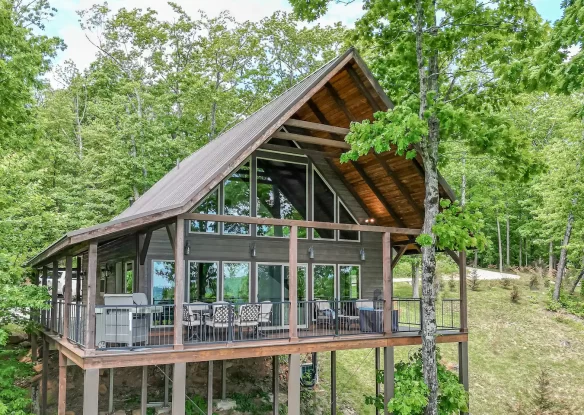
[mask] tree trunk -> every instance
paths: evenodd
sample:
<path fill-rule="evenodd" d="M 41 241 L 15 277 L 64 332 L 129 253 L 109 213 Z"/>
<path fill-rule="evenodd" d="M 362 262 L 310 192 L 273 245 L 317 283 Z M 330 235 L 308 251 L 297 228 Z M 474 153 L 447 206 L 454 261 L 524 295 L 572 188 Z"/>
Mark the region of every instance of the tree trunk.
<path fill-rule="evenodd" d="M 509 216 L 507 216 L 506 221 L 506 262 L 507 268 L 510 268 L 510 223 Z"/>
<path fill-rule="evenodd" d="M 571 296 L 574 293 L 577 286 L 581 279 L 583 278 L 584 274 L 584 267 L 579 274 L 572 287 L 570 291 Z"/>
<path fill-rule="evenodd" d="M 548 274 L 549 276 L 553 275 L 553 241 L 550 241 L 549 248 L 549 255 Z"/>
<path fill-rule="evenodd" d="M 419 298 L 420 294 L 419 293 L 419 276 L 418 272 L 419 264 L 415 261 L 414 260 L 411 264 L 412 274 L 412 297 L 415 298 Z"/>
<path fill-rule="evenodd" d="M 519 268 L 523 267 L 522 266 L 522 240 L 520 237 L 519 242 Z"/>
<path fill-rule="evenodd" d="M 498 240 L 499 260 L 499 270 L 502 274 L 503 270 L 503 262 L 502 243 L 501 235 L 500 222 L 498 216 L 497 218 L 497 228 Z"/>
<path fill-rule="evenodd" d="M 560 259 L 558 265 L 556 272 L 556 278 L 553 296 L 553 299 L 557 301 L 559 299 L 561 286 L 563 277 L 565 270 L 567 255 L 567 249 L 570 239 L 574 218 L 573 214 L 574 213 L 570 212 L 568 218 L 567 224 L 561 249 Z"/>

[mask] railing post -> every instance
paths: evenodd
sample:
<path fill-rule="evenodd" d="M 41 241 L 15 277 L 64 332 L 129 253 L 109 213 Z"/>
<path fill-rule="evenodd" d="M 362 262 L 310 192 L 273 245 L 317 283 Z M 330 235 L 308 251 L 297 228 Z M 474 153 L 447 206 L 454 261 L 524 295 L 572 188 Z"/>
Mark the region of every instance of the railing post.
<path fill-rule="evenodd" d="M 385 336 L 391 336 L 393 331 L 392 319 L 393 299 L 393 283 L 392 260 L 392 252 L 391 235 L 389 232 L 385 232 L 382 236 L 383 268 L 383 288 L 384 308 L 383 315 Z"/>
<path fill-rule="evenodd" d="M 177 218 L 176 223 L 175 242 L 174 240 L 175 250 L 175 282 L 174 305 L 174 349 L 179 350 L 183 350 L 183 339 L 182 324 L 185 286 L 184 247 L 184 219 L 180 218 Z"/>
<path fill-rule="evenodd" d="M 421 333 L 423 325 L 423 307 L 422 300 L 420 299 L 418 299 L 419 308 L 420 318 L 420 333 Z"/>
<path fill-rule="evenodd" d="M 70 316 L 69 303 L 71 302 L 72 270 L 72 257 L 68 255 L 66 258 L 66 269 L 64 289 L 63 298 L 64 296 L 63 313 L 63 330 L 62 334 L 64 339 L 68 339 L 69 333 Z"/>
<path fill-rule="evenodd" d="M 95 349 L 95 306 L 97 290 L 97 252 L 98 244 L 96 240 L 92 240 L 89 244 L 88 256 L 87 279 L 87 293 L 82 293 L 86 300 L 86 306 L 84 319 L 86 327 L 85 334 L 85 348 L 86 354 L 93 354 Z"/>
<path fill-rule="evenodd" d="M 338 304 L 339 306 L 339 300 L 335 299 L 333 299 L 333 312 L 334 310 L 333 322 L 335 329 L 335 336 L 339 336 L 339 317 L 338 319 L 339 313 L 339 309 Z"/>
<path fill-rule="evenodd" d="M 289 299 L 290 303 L 289 312 L 289 337 L 294 340 L 298 338 L 297 324 L 298 312 L 297 278 L 297 244 L 298 227 L 294 225 L 290 227 L 289 248 Z"/>

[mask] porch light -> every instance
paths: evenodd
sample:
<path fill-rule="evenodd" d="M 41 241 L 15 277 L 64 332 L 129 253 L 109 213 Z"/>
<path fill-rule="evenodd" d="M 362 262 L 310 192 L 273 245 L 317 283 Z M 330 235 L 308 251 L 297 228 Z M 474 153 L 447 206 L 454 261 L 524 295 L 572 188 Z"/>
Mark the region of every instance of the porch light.
<path fill-rule="evenodd" d="M 254 242 L 250 247 L 250 252 L 252 257 L 256 257 L 256 245 Z"/>
<path fill-rule="evenodd" d="M 373 218 L 367 218 L 366 220 L 365 218 L 365 223 L 368 224 L 373 225 L 375 223 L 375 219 Z"/>
<path fill-rule="evenodd" d="M 362 248 L 360 250 L 360 257 L 361 261 L 365 261 L 366 259 L 366 255 L 365 250 L 366 249 Z"/>
<path fill-rule="evenodd" d="M 314 250 L 313 246 L 310 246 L 308 249 L 309 257 L 310 259 L 314 259 Z"/>
<path fill-rule="evenodd" d="M 186 255 L 190 255 L 190 242 L 188 241 L 186 241 L 185 248 L 185 253 Z"/>

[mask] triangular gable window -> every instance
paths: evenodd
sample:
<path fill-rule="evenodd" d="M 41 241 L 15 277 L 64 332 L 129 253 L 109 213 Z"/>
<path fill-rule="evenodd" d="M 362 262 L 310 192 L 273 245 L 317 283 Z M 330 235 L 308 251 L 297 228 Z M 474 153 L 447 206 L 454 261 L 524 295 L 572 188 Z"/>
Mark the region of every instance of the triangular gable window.
<path fill-rule="evenodd" d="M 219 189 L 217 188 L 210 193 L 193 211 L 193 213 L 212 214 L 219 214 Z M 214 221 L 199 221 L 195 220 L 190 222 L 190 232 L 197 233 L 218 233 L 219 230 L 218 223 Z"/>

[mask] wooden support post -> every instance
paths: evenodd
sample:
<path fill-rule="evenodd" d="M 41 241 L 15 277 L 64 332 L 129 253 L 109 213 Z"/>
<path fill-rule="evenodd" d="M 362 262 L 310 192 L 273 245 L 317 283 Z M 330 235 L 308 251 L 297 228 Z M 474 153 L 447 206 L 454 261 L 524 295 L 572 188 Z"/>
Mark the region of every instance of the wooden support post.
<path fill-rule="evenodd" d="M 272 390 L 273 400 L 272 411 L 273 415 L 279 415 L 279 356 L 272 356 Z"/>
<path fill-rule="evenodd" d="M 113 414 L 114 410 L 114 368 L 110 368 L 109 371 L 109 394 L 108 409 L 109 413 Z"/>
<path fill-rule="evenodd" d="M 77 259 L 76 269 L 77 271 L 76 279 L 77 283 L 76 284 L 76 288 L 75 299 L 78 304 L 82 301 L 82 294 L 81 290 L 82 282 L 81 278 L 82 268 L 82 256 L 78 256 Z"/>
<path fill-rule="evenodd" d="M 49 370 L 48 366 L 49 356 L 49 345 L 47 341 L 43 334 L 42 343 L 43 341 L 42 354 L 42 363 L 41 396 L 41 415 L 47 415 L 47 404 L 48 400 L 47 394 L 48 374 Z"/>
<path fill-rule="evenodd" d="M 213 361 L 209 361 L 208 364 L 208 381 L 207 387 L 208 385 L 207 398 L 207 405 L 208 409 L 207 413 L 208 415 L 212 415 L 213 413 Z"/>
<path fill-rule="evenodd" d="M 186 363 L 175 363 L 173 369 L 172 403 L 172 415 L 185 415 L 186 384 Z"/>
<path fill-rule="evenodd" d="M 467 286 L 466 282 L 467 280 L 466 257 L 466 252 L 462 250 L 459 254 L 459 283 L 460 305 L 460 327 L 461 331 L 466 332 L 468 329 L 467 298 Z"/>
<path fill-rule="evenodd" d="M 297 261 L 298 255 L 297 251 L 298 245 L 297 237 L 298 233 L 298 227 L 295 225 L 290 227 L 289 248 L 289 299 L 290 303 L 289 312 L 289 335 L 290 339 L 296 340 L 298 339 L 297 326 L 297 310 L 298 306 L 297 285 Z"/>
<path fill-rule="evenodd" d="M 377 381 L 377 374 L 378 374 L 381 367 L 380 364 L 380 348 L 375 348 L 375 395 L 377 399 L 380 395 L 380 385 Z M 379 415 L 379 410 L 376 406 L 376 415 Z"/>
<path fill-rule="evenodd" d="M 89 244 L 88 256 L 87 279 L 87 293 L 84 293 L 86 306 L 85 321 L 86 326 L 85 341 L 85 354 L 94 354 L 95 348 L 95 308 L 96 296 L 98 291 L 97 282 L 97 252 L 98 244 L 96 240 L 92 240 Z"/>
<path fill-rule="evenodd" d="M 83 415 L 98 415 L 98 408 L 99 386 L 99 369 L 85 369 L 84 374 L 84 384 L 83 407 Z"/>
<path fill-rule="evenodd" d="M 227 369 L 226 360 L 222 360 L 222 374 L 221 378 L 222 382 L 222 388 L 221 399 L 224 400 L 227 398 Z"/>
<path fill-rule="evenodd" d="M 383 275 L 383 288 L 384 308 L 383 317 L 384 331 L 387 336 L 392 336 L 392 324 L 393 294 L 393 282 L 392 259 L 392 253 L 391 234 L 387 232 L 382 235 L 382 242 L 383 246 L 382 250 L 383 256 L 382 263 Z"/>
<path fill-rule="evenodd" d="M 336 415 L 337 411 L 336 412 L 337 406 L 336 402 L 337 400 L 336 375 L 336 351 L 331 351 L 331 415 Z"/>
<path fill-rule="evenodd" d="M 459 381 L 464 387 L 468 394 L 469 388 L 469 382 L 468 359 L 468 342 L 458 342 L 459 372 Z"/>
<path fill-rule="evenodd" d="M 70 313 L 71 294 L 72 282 L 73 278 L 72 273 L 72 256 L 66 256 L 66 269 L 64 286 L 63 291 L 64 302 L 63 317 L 63 338 L 67 339 L 69 335 Z"/>
<path fill-rule="evenodd" d="M 164 370 L 165 381 L 164 390 L 164 400 L 163 404 L 165 408 L 169 406 L 169 384 L 170 376 L 169 378 L 170 365 L 166 364 Z"/>
<path fill-rule="evenodd" d="M 42 270 L 42 286 L 47 287 L 48 279 L 48 267 L 43 265 Z M 46 309 L 41 311 L 41 325 L 46 328 L 48 324 L 47 320 L 48 312 Z"/>
<path fill-rule="evenodd" d="M 36 364 L 38 357 L 38 353 L 37 336 L 36 331 L 32 331 L 31 336 L 31 361 Z"/>
<path fill-rule="evenodd" d="M 185 290 L 185 278 L 184 255 L 184 219 L 180 218 L 176 219 L 175 240 L 175 282 L 174 305 L 174 350 L 183 350 L 183 310 Z"/>
<path fill-rule="evenodd" d="M 63 353 L 59 352 L 59 364 L 58 387 L 58 415 L 65 415 L 66 411 L 66 402 L 67 380 L 67 358 Z"/>
<path fill-rule="evenodd" d="M 51 299 L 51 309 L 52 307 L 51 316 L 51 331 L 58 332 L 57 322 L 58 312 L 57 308 L 58 296 L 58 285 L 59 279 L 58 260 L 54 260 L 52 266 L 52 276 Z"/>
<path fill-rule="evenodd" d="M 144 415 L 147 413 L 148 393 L 147 394 L 148 382 L 148 366 L 143 366 L 142 369 L 141 395 L 140 408 L 141 406 L 141 414 Z"/>
<path fill-rule="evenodd" d="M 393 347 L 385 347 L 384 350 L 384 414 L 387 415 L 389 414 L 387 407 L 389 402 L 394 396 L 394 351 Z"/>
<path fill-rule="evenodd" d="M 288 388 L 288 415 L 300 415 L 300 354 L 293 354 L 289 356 Z"/>

